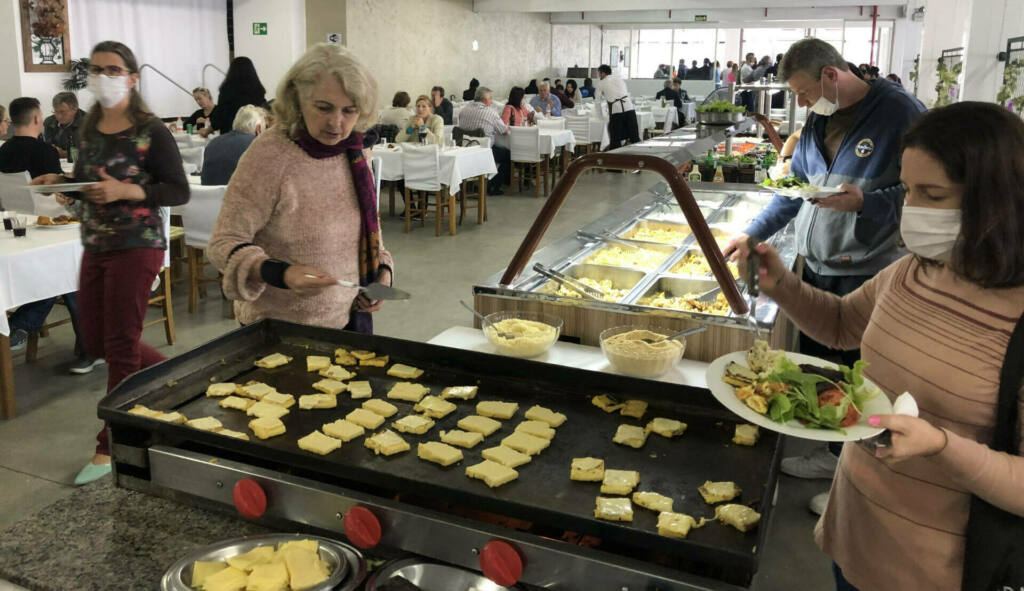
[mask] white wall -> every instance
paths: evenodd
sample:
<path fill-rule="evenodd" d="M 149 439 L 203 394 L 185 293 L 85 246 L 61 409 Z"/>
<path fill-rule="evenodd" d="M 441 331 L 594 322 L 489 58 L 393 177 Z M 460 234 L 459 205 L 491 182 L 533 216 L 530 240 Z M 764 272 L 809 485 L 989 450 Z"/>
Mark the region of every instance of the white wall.
<path fill-rule="evenodd" d="M 382 105 L 389 105 L 395 91 L 404 90 L 414 98 L 420 94 L 428 94 L 433 85 L 442 85 L 447 93 L 459 96 L 473 77 L 494 91 L 496 97 L 504 98 L 513 85 L 526 85 L 531 78 L 542 78 L 551 74 L 551 27 L 545 14 L 475 13 L 472 0 L 348 0 L 346 44 L 375 75 L 379 84 Z M 478 51 L 471 50 L 474 39 L 479 43 Z"/>
<path fill-rule="evenodd" d="M 262 83 L 266 89 L 268 101 L 274 97 L 277 85 L 289 68 L 306 50 L 306 20 L 304 0 L 234 0 L 234 53 L 236 57 L 245 56 L 252 60 Z M 267 35 L 253 35 L 252 26 L 254 22 L 267 22 Z"/>
<path fill-rule="evenodd" d="M 976 0 L 969 28 L 969 43 L 964 66 L 965 72 L 964 83 L 961 93 L 961 100 L 995 101 L 996 96 L 1003 82 L 1004 63 L 997 60 L 996 55 L 1001 51 L 1006 51 L 1006 38 L 1024 36 L 1024 0 L 988 0 L 983 7 Z"/>
<path fill-rule="evenodd" d="M 595 68 L 601 64 L 599 53 L 600 31 L 598 27 L 590 25 L 552 25 L 552 63 L 554 72 L 551 77 L 566 79 L 566 69 L 570 67 L 591 67 Z M 577 80 L 578 84 L 583 81 Z"/>

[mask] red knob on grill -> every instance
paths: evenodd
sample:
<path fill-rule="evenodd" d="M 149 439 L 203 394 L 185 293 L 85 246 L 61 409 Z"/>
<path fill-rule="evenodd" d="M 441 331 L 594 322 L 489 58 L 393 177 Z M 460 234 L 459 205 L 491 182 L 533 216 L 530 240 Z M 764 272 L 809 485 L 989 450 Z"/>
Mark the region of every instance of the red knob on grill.
<path fill-rule="evenodd" d="M 496 540 L 492 540 L 483 547 L 479 555 L 479 561 L 483 574 L 495 583 L 504 587 L 508 587 L 518 583 L 522 575 L 524 568 L 523 560 L 516 548 L 507 542 Z"/>
<path fill-rule="evenodd" d="M 252 479 L 245 478 L 238 481 L 234 486 L 232 495 L 235 507 L 242 516 L 248 519 L 258 519 L 265 513 L 267 506 L 267 498 L 265 493 L 259 483 Z"/>
<path fill-rule="evenodd" d="M 359 506 L 354 506 L 346 514 L 343 521 L 343 526 L 345 534 L 351 542 L 361 549 L 371 549 L 380 542 L 382 535 L 382 528 L 378 519 L 369 509 Z"/>

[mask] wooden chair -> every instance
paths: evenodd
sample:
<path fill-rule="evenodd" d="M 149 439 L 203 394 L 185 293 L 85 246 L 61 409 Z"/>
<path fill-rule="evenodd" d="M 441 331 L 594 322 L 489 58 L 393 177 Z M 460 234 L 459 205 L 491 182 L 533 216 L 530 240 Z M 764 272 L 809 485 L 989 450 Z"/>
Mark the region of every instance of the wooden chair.
<path fill-rule="evenodd" d="M 222 276 L 219 272 L 216 277 L 206 277 L 205 270 L 210 264 L 205 258 L 205 252 L 223 201 L 226 185 L 217 186 L 192 186 L 190 201 L 182 207 L 181 211 L 188 266 L 188 282 L 189 286 L 188 307 L 189 313 L 196 313 L 198 305 L 198 300 L 206 296 L 206 286 L 211 283 L 220 285 Z"/>
<path fill-rule="evenodd" d="M 594 151 L 594 145 L 600 143 L 601 137 L 591 137 L 591 121 L 589 116 L 567 116 L 566 119 L 568 129 L 572 131 L 576 144 L 576 153 L 582 155 L 588 154 Z"/>
<path fill-rule="evenodd" d="M 176 340 L 174 327 L 172 293 L 172 279 L 171 275 L 169 242 L 165 252 L 164 264 L 158 276 L 158 282 L 154 289 L 160 290 L 148 300 L 148 306 L 160 308 L 163 316 L 143 323 L 143 329 L 156 324 L 164 324 L 167 343 L 172 346 Z M 164 224 L 165 235 L 170 235 L 170 207 L 161 207 Z"/>
<path fill-rule="evenodd" d="M 541 154 L 539 127 L 510 127 L 510 145 L 512 172 L 511 184 L 515 185 L 517 173 L 519 173 L 519 182 L 518 189 L 521 194 L 527 171 L 532 166 L 534 172 L 535 188 L 535 197 L 540 197 L 540 181 L 543 176 L 544 190 L 544 195 L 547 196 L 549 192 L 549 181 L 548 177 L 550 172 L 549 160 L 546 154 Z"/>
<path fill-rule="evenodd" d="M 405 232 L 409 231 L 413 213 L 421 215 L 421 228 L 425 223 L 425 216 L 432 211 L 435 215 L 435 237 L 441 234 L 441 221 L 446 209 L 449 217 L 449 235 L 456 235 L 455 210 L 455 198 L 440 181 L 439 148 L 436 144 L 421 146 L 406 142 L 402 148 L 403 173 L 405 184 L 406 213 L 405 218 Z M 419 193 L 414 202 L 412 191 Z"/>

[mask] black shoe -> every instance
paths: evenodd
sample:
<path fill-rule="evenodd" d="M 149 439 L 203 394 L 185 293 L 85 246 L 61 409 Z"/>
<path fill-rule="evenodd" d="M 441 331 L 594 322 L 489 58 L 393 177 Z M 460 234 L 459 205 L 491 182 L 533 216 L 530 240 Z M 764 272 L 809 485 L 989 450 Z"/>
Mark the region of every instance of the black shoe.
<path fill-rule="evenodd" d="M 83 357 L 74 362 L 69 369 L 70 373 L 80 375 L 90 373 L 98 366 L 105 364 L 104 359 L 92 359 L 88 357 Z"/>
<path fill-rule="evenodd" d="M 9 338 L 10 350 L 14 352 L 20 351 L 26 348 L 28 334 L 25 330 L 17 329 L 11 333 Z"/>

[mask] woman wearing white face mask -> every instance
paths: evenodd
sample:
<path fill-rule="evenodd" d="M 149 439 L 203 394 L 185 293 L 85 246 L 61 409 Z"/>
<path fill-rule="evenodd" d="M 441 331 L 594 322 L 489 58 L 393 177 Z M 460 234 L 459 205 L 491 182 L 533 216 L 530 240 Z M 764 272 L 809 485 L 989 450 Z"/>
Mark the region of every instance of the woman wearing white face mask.
<path fill-rule="evenodd" d="M 117 41 L 104 41 L 95 46 L 91 54 L 88 85 L 97 102 L 85 117 L 73 176 L 48 174 L 33 179 L 32 184 L 43 185 L 67 182 L 96 182 L 79 193 L 69 194 L 79 205 L 84 253 L 81 266 L 78 297 L 81 337 L 85 348 L 91 357 L 106 359 L 109 370 L 108 392 L 128 375 L 165 359 L 153 349 L 139 341 L 152 283 L 162 267 L 167 241 L 160 207 L 185 204 L 189 198 L 189 186 L 174 139 L 161 121 L 149 111 L 138 91 L 138 64 L 130 49 Z M 95 458 L 79 473 L 75 484 L 84 484 L 110 472 L 109 442 L 105 428 L 99 435 Z"/>
<path fill-rule="evenodd" d="M 843 449 L 828 506 L 816 529 L 816 541 L 836 561 L 837 582 L 863 589 L 960 589 L 965 542 L 981 530 L 967 527 L 972 495 L 1012 515 L 1024 516 L 1024 431 L 1020 418 L 1024 413 L 1020 384 L 1006 383 L 1009 405 L 998 407 L 1002 367 L 1020 367 L 1024 353 L 1008 354 L 1009 337 L 1024 314 L 1024 121 L 996 104 L 966 102 L 928 112 L 905 134 L 901 177 L 907 193 L 901 221 L 901 236 L 911 254 L 895 262 L 851 294 L 842 298 L 811 287 L 783 267 L 776 252 L 762 243 L 757 249 L 762 258 L 761 285 L 806 333 L 836 347 L 861 347 L 863 359 L 869 364 L 864 373 L 891 398 L 908 391 L 917 399 L 921 418 L 896 415 L 869 417 L 869 423 L 892 430 L 892 446 L 875 452 L 850 442 Z M 1006 421 L 1006 431 L 1019 441 L 1008 446 L 1014 455 L 991 449 L 997 420 Z M 966 583 L 964 589 L 997 587 Z M 1009 528 L 1013 518 L 1006 517 L 999 527 Z M 998 546 L 982 548 L 1000 556 Z M 1019 566 L 1024 558 L 1010 556 Z"/>

